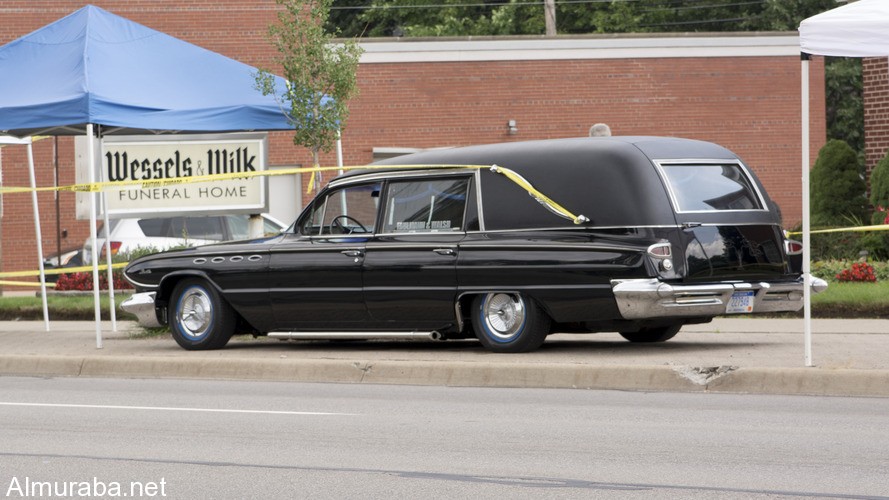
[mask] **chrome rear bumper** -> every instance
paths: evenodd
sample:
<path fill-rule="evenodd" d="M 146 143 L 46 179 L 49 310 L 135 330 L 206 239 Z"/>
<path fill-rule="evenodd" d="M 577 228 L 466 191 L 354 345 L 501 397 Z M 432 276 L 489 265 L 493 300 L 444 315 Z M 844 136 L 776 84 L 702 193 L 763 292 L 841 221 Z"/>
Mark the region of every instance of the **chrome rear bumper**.
<path fill-rule="evenodd" d="M 694 285 L 670 284 L 654 279 L 611 280 L 612 288 L 619 311 L 624 318 L 630 320 L 670 317 L 709 317 L 727 314 L 727 307 L 734 292 L 753 291 L 752 313 L 775 312 L 790 312 L 797 311 L 803 307 L 804 280 L 800 278 L 794 282 L 755 282 L 721 283 Z M 827 282 L 819 278 L 812 277 L 811 287 L 815 294 L 827 289 Z"/>

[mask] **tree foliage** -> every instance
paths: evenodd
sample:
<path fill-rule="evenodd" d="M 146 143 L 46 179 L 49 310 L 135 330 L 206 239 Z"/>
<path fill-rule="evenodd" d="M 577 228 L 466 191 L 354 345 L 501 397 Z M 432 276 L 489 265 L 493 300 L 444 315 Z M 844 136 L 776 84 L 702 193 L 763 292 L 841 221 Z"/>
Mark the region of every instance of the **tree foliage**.
<path fill-rule="evenodd" d="M 759 1 L 711 0 L 557 1 L 557 26 L 559 34 L 761 31 L 795 31 L 803 19 L 836 7 L 836 0 L 765 0 Z M 340 29 L 345 36 L 474 36 L 497 35 L 539 35 L 544 33 L 543 2 L 523 0 L 335 0 L 328 27 Z M 827 58 L 826 77 L 828 137 L 848 142 L 863 158 L 863 114 L 861 74 L 861 64 L 859 59 Z"/>
<path fill-rule="evenodd" d="M 256 76 L 256 87 L 266 95 L 276 95 L 288 119 L 295 127 L 294 143 L 310 149 L 313 154 L 313 161 L 317 165 L 319 161 L 319 151 L 329 151 L 335 143 L 339 132 L 348 118 L 348 101 L 358 94 L 356 74 L 361 50 L 353 39 L 334 45 L 333 40 L 338 33 L 326 30 L 332 0 L 277 0 L 278 5 L 285 7 L 278 13 L 278 23 L 269 26 L 269 38 L 279 54 L 276 60 L 284 70 L 282 75 L 287 82 L 287 89 L 276 88 L 274 75 L 266 70 L 260 70 Z"/>
<path fill-rule="evenodd" d="M 761 31 L 796 30 L 801 20 L 836 6 L 835 0 L 769 0 L 740 2 L 736 0 L 615 0 L 561 1 L 556 0 L 558 32 L 562 34 L 619 33 Z M 347 36 L 450 36 L 523 35 L 544 34 L 543 1 L 512 0 L 337 0 L 329 23 Z"/>
<path fill-rule="evenodd" d="M 840 140 L 831 140 L 820 150 L 818 158 L 812 170 L 810 179 L 812 220 L 815 225 L 841 226 L 865 220 L 867 212 L 866 185 L 860 174 L 858 157 L 855 151 L 846 143 Z"/>

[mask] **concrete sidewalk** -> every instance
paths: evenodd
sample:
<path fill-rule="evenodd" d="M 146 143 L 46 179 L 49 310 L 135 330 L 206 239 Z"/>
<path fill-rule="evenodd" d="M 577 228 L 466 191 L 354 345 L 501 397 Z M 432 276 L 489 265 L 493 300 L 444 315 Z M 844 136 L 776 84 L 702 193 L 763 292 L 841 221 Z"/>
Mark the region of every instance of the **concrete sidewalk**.
<path fill-rule="evenodd" d="M 339 342 L 317 341 L 285 342 L 265 338 L 237 337 L 223 350 L 194 352 L 182 350 L 169 336 L 145 338 L 135 323 L 121 322 L 117 332 L 111 332 L 110 323 L 103 324 L 104 347 L 97 350 L 95 328 L 92 322 L 53 322 L 47 333 L 42 322 L 0 322 L 0 375 L 159 378 L 196 378 L 466 386 L 580 388 L 650 391 L 700 391 L 745 393 L 889 396 L 889 320 L 813 320 L 813 367 L 804 367 L 803 320 L 785 319 L 718 318 L 709 324 L 685 327 L 676 338 L 661 344 L 630 344 L 615 333 L 551 336 L 540 350 L 524 354 L 495 354 L 485 351 L 476 341 L 399 341 Z"/>

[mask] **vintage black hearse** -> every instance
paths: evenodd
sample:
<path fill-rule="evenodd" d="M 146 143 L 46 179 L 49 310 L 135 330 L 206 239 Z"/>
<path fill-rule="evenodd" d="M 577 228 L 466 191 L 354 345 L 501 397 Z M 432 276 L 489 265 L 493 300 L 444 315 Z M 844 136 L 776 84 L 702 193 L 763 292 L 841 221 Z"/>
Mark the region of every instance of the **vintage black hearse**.
<path fill-rule="evenodd" d="M 602 137 L 511 143 L 431 151 L 391 159 L 332 180 L 289 229 L 275 237 L 154 254 L 129 263 L 124 274 L 140 291 L 124 307 L 146 320 L 169 324 L 177 342 L 186 349 L 220 349 L 236 331 L 289 339 L 402 337 L 457 338 L 477 337 L 486 348 L 499 352 L 519 352 L 537 349 L 551 332 L 616 331 L 633 342 L 659 342 L 671 338 L 686 324 L 707 322 L 717 315 L 800 310 L 804 283 L 789 256 L 800 249 L 784 237 L 778 210 L 752 172 L 731 151 L 711 143 L 673 138 L 643 137 Z M 813 279 L 817 291 L 827 286 L 822 280 Z"/>

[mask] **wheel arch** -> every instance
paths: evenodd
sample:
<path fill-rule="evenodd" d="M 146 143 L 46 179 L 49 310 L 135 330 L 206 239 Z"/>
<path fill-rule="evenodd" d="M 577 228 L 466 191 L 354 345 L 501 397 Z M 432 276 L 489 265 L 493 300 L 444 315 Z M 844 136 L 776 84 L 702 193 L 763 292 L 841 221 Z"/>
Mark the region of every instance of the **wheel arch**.
<path fill-rule="evenodd" d="M 187 271 L 178 271 L 165 275 L 158 285 L 155 298 L 155 306 L 158 319 L 163 324 L 168 324 L 167 312 L 170 298 L 177 284 L 185 279 L 192 278 L 200 278 L 210 284 L 216 291 L 222 295 L 222 290 L 205 272 L 199 271 L 189 270 Z"/>

